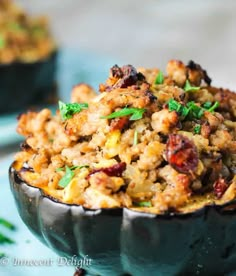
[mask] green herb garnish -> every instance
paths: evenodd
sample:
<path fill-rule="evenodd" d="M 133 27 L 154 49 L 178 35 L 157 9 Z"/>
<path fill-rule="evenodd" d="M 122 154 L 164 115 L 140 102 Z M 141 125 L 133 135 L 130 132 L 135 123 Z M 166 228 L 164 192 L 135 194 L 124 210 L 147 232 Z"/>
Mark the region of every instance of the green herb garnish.
<path fill-rule="evenodd" d="M 158 84 L 156 85 L 160 84 L 163 84 L 164 80 L 164 76 L 162 72 L 163 71 L 159 71 L 159 72 L 154 82 L 154 84 Z"/>
<path fill-rule="evenodd" d="M 79 166 L 73 166 L 71 167 L 65 166 L 65 175 L 60 179 L 59 184 L 60 187 L 65 188 L 70 182 L 73 178 L 75 174 L 74 170 L 79 169 L 85 168 L 89 168 L 89 166 L 87 165 L 83 165 Z M 60 168 L 57 168 L 56 171 L 59 172 L 64 170 L 64 167 Z"/>
<path fill-rule="evenodd" d="M 218 108 L 220 104 L 219 103 L 217 100 L 208 110 L 210 112 L 214 112 L 216 108 Z"/>
<path fill-rule="evenodd" d="M 45 29 L 41 26 L 36 25 L 32 27 L 32 34 L 37 37 L 41 37 L 46 35 L 46 33 Z"/>
<path fill-rule="evenodd" d="M 89 165 L 82 165 L 78 166 L 74 166 L 68 168 L 71 170 L 80 169 L 85 168 L 89 168 Z M 56 168 L 56 172 L 64 171 L 66 169 L 63 167 L 59 167 L 61 168 Z"/>
<path fill-rule="evenodd" d="M 206 102 L 202 105 L 207 111 L 212 112 L 217 108 L 218 108 L 220 104 L 219 103 L 217 100 L 214 104 L 212 102 L 208 101 Z"/>
<path fill-rule="evenodd" d="M 12 31 L 16 31 L 15 32 L 24 30 L 24 27 L 18 23 L 16 22 L 11 22 L 8 24 L 8 28 L 12 30 Z"/>
<path fill-rule="evenodd" d="M 0 234 L 0 244 L 7 244 L 5 243 L 9 244 L 13 244 L 14 242 L 14 241 L 1 233 Z"/>
<path fill-rule="evenodd" d="M 197 124 L 194 128 L 195 129 L 193 129 L 195 134 L 199 134 L 201 131 L 201 125 Z"/>
<path fill-rule="evenodd" d="M 188 81 L 190 80 L 186 80 L 186 82 L 184 88 L 185 92 L 196 91 L 197 91 L 201 88 L 199 87 L 191 86 L 190 82 Z"/>
<path fill-rule="evenodd" d="M 136 130 L 135 129 L 134 133 L 133 146 L 136 146 L 138 142 L 138 131 Z"/>
<path fill-rule="evenodd" d="M 202 106 L 204 107 L 202 108 L 209 109 L 212 105 L 213 104 L 209 101 L 205 102 Z"/>
<path fill-rule="evenodd" d="M 3 49 L 5 47 L 6 43 L 6 42 L 3 36 L 0 34 L 0 49 Z"/>
<path fill-rule="evenodd" d="M 2 218 L 0 218 L 0 224 L 7 228 L 11 230 L 15 230 L 16 228 L 13 224 L 6 220 Z"/>
<path fill-rule="evenodd" d="M 88 103 L 70 103 L 66 104 L 60 101 L 59 102 L 59 108 L 62 119 L 65 120 L 71 118 L 75 113 L 79 113 L 80 112 L 84 109 L 87 109 L 88 107 Z"/>
<path fill-rule="evenodd" d="M 175 100 L 174 99 L 170 99 L 168 103 L 169 111 L 177 111 L 179 114 L 182 110 L 182 109 L 184 106 Z"/>
<path fill-rule="evenodd" d="M 141 202 L 137 202 L 136 205 L 140 207 L 152 207 L 152 205 L 150 201 L 143 201 Z"/>
<path fill-rule="evenodd" d="M 59 184 L 60 187 L 65 188 L 70 182 L 73 178 L 75 174 L 73 170 L 71 170 L 68 166 L 64 167 L 66 168 L 65 175 L 60 179 Z"/>
<path fill-rule="evenodd" d="M 99 118 L 106 119 L 111 119 L 119 117 L 123 117 L 127 116 L 132 115 L 129 119 L 132 121 L 133 120 L 138 120 L 142 118 L 143 114 L 146 110 L 147 109 L 139 108 L 130 108 L 126 107 L 118 111 L 114 112 L 107 116 L 103 116 Z"/>
<path fill-rule="evenodd" d="M 89 165 L 81 165 L 79 166 L 72 166 L 70 169 L 72 170 L 85 168 L 89 168 Z"/>
<path fill-rule="evenodd" d="M 58 169 L 57 167 L 55 171 L 57 172 L 64 171 L 64 167 L 59 167 Z"/>
<path fill-rule="evenodd" d="M 200 119 L 203 115 L 205 110 L 201 107 L 195 104 L 195 102 L 191 101 L 186 104 L 186 106 L 189 110 L 188 115 L 189 119 L 193 119 L 195 118 Z"/>
<path fill-rule="evenodd" d="M 179 113 L 183 120 L 186 116 L 187 116 L 189 112 L 189 108 L 186 107 L 173 99 L 170 99 L 168 103 L 169 111 L 175 111 Z"/>
<path fill-rule="evenodd" d="M 206 102 L 202 107 L 198 105 L 193 101 L 188 102 L 185 107 L 183 104 L 182 104 L 178 102 L 173 99 L 170 99 L 167 104 L 168 104 L 169 111 L 177 111 L 180 116 L 182 120 L 188 119 L 191 120 L 195 119 L 199 119 L 204 115 L 204 111 L 206 111 L 213 112 L 218 106 L 219 108 L 219 102 L 215 102 L 209 109 L 205 108 L 204 107 L 208 107 L 210 106 L 210 102 Z"/>
<path fill-rule="evenodd" d="M 14 230 L 17 228 L 10 222 L 5 219 L 1 218 L 0 219 L 0 225 L 1 225 L 6 228 L 13 231 Z M 0 243 L 1 245 L 8 244 L 12 244 L 16 242 L 10 238 L 6 236 L 2 233 L 0 233 Z M 6 257 L 5 253 L 1 252 L 0 253 L 0 259 L 4 257 L 5 255 Z"/>

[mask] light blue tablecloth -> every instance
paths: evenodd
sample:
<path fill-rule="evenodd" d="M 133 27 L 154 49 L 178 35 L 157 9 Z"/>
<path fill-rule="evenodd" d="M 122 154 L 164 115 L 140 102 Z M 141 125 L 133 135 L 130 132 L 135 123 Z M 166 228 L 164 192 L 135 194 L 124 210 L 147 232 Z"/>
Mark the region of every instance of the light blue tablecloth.
<path fill-rule="evenodd" d="M 70 275 L 72 276 L 75 270 L 72 266 L 67 266 L 65 265 L 59 266 L 59 260 L 57 255 L 45 246 L 40 243 L 30 232 L 20 219 L 10 190 L 8 178 L 8 169 L 14 157 L 10 155 L 0 162 L 0 217 L 8 220 L 14 224 L 17 228 L 16 231 L 11 231 L 6 229 L 0 224 L 0 233 L 3 233 L 15 241 L 15 244 L 9 245 L 0 245 L 0 252 L 4 252 L 6 254 L 6 258 L 0 259 L 0 276 L 40 276 L 44 275 L 46 276 L 50 275 L 65 276 Z M 25 261 L 38 263 L 45 260 L 45 264 L 32 266 L 20 265 L 20 261 L 22 263 Z M 47 266 L 47 261 L 51 265 Z"/>

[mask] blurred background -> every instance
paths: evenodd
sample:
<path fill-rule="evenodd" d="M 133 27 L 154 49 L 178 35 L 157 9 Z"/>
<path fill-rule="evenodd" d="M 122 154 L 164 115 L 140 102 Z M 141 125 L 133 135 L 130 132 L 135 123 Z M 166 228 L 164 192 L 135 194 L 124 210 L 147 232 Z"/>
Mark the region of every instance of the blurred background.
<path fill-rule="evenodd" d="M 81 0 L 50 0 L 46 1 L 34 0 L 15 0 L 19 4 L 31 14 L 35 15 L 44 14 L 49 16 L 52 32 L 60 48 L 66 53 L 59 62 L 59 81 L 60 86 L 59 96 L 68 101 L 71 87 L 77 82 L 86 81 L 95 86 L 106 78 L 108 68 L 115 63 L 122 64 L 132 64 L 136 66 L 159 67 L 164 70 L 168 59 L 180 59 L 186 62 L 191 59 L 203 66 L 213 80 L 213 85 L 226 87 L 236 91 L 236 80 L 235 76 L 236 68 L 236 18 L 235 14 L 236 8 L 236 0 L 200 0 L 196 1 L 190 0 L 150 0 L 145 2 L 140 0 L 121 0 L 117 1 L 103 0 L 98 1 L 94 0 L 87 1 Z M 13 149 L 5 143 L 0 144 L 0 158 Z M 84 71 L 74 72 L 71 62 L 75 64 L 80 69 L 85 67 Z M 13 128 L 8 125 L 11 134 Z M 13 143 L 13 139 L 6 140 Z M 74 53 L 68 57 L 69 52 Z M 0 127 L 0 133 L 4 131 Z"/>
<path fill-rule="evenodd" d="M 213 84 L 226 86 L 236 90 L 236 78 L 234 77 L 236 69 L 236 18 L 235 14 L 236 8 L 236 1 L 232 0 L 173 0 L 151 0 L 147 1 L 137 0 L 121 0 L 117 1 L 103 0 L 92 0 L 88 1 L 80 0 L 50 0 L 46 1 L 34 0 L 18 0 L 26 9 L 35 14 L 39 13 L 48 14 L 50 18 L 53 32 L 58 42 L 61 47 L 71 47 L 93 52 L 99 55 L 108 55 L 122 62 L 151 67 L 158 66 L 164 68 L 168 60 L 172 58 L 181 59 L 185 61 L 192 59 L 205 67 L 213 78 Z"/>
<path fill-rule="evenodd" d="M 213 80 L 212 85 L 228 88 L 236 91 L 236 15 L 236 0 L 150 0 L 146 1 L 136 0 L 121 0 L 117 1 L 105 0 L 49 0 L 45 1 L 39 0 L 14 0 L 19 4 L 31 15 L 45 15 L 49 17 L 51 29 L 59 48 L 57 81 L 59 96 L 63 101 L 69 101 L 70 91 L 73 85 L 81 81 L 87 82 L 96 88 L 100 82 L 104 81 L 108 74 L 108 69 L 116 63 L 120 65 L 131 64 L 135 66 L 158 67 L 165 71 L 165 66 L 169 59 L 179 59 L 185 62 L 192 60 L 200 64 L 207 70 L 209 75 Z M 0 183 L 1 187 L 0 200 L 0 207 L 1 215 L 10 219 L 17 227 L 17 231 L 11 235 L 17 242 L 14 246 L 4 247 L 2 250 L 11 256 L 15 255 L 24 258 L 56 258 L 56 255 L 37 241 L 19 219 L 13 199 L 9 189 L 7 172 L 15 152 L 19 149 L 20 137 L 15 133 L 17 112 L 6 114 L 0 114 Z M 0 275 L 7 276 L 17 275 L 22 276 L 34 276 L 55 274 L 59 276 L 72 275 L 73 267 L 62 267 L 54 266 L 49 268 L 45 267 L 16 267 L 8 266 L 4 267 L 0 266 Z M 13 102 L 19 100 L 20 96 L 12 98 Z M 25 91 L 26 94 L 32 91 Z"/>

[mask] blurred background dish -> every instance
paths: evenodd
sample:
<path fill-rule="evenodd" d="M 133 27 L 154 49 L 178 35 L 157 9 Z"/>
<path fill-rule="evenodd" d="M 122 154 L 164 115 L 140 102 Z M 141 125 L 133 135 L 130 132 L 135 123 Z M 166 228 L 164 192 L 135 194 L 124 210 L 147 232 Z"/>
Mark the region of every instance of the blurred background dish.
<path fill-rule="evenodd" d="M 15 62 L 30 63 L 39 61 L 47 58 L 56 50 L 56 46 L 55 42 L 50 33 L 48 23 L 47 17 L 43 16 L 38 17 L 30 15 L 11 0 L 1 0 L 0 5 L 0 62 L 3 64 L 7 64 Z"/>
<path fill-rule="evenodd" d="M 43 16 L 39 17 L 32 17 L 25 12 L 11 0 L 1 0 L 0 3 L 0 92 L 0 113 L 7 113 L 41 103 L 45 103 L 52 97 L 55 90 L 55 79 L 57 50 L 55 42 L 50 33 L 48 25 L 47 18 Z"/>

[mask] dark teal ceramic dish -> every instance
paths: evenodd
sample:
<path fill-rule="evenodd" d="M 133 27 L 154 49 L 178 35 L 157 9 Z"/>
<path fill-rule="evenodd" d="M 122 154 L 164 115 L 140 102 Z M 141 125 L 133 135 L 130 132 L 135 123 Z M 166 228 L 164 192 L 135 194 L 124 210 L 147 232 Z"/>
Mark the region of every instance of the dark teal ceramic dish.
<path fill-rule="evenodd" d="M 26 63 L 16 62 L 8 64 L 0 64 L 0 113 L 8 113 L 14 111 L 18 111 L 36 104 L 45 103 L 55 88 L 56 73 L 57 61 L 57 52 L 55 51 L 46 59 L 31 63 Z"/>

